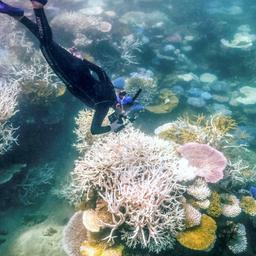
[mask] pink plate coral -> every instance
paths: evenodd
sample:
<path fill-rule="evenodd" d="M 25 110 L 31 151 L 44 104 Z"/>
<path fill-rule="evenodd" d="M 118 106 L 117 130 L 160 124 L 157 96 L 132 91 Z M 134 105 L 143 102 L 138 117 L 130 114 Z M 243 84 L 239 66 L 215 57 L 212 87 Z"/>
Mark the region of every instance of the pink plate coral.
<path fill-rule="evenodd" d="M 188 160 L 190 165 L 197 168 L 197 175 L 205 178 L 206 182 L 215 183 L 223 178 L 223 172 L 227 164 L 227 160 L 223 154 L 217 150 L 208 145 L 204 144 L 194 143 L 189 143 L 179 146 L 178 151 L 182 156 Z"/>

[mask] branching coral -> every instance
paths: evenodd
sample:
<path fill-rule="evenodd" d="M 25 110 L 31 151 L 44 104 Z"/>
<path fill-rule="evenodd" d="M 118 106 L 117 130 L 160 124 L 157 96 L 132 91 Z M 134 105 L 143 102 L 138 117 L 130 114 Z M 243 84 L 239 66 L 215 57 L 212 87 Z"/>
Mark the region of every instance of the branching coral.
<path fill-rule="evenodd" d="M 247 214 L 251 216 L 256 216 L 256 200 L 253 200 L 255 199 L 249 196 L 243 196 L 241 200 L 240 205 L 243 211 Z"/>
<path fill-rule="evenodd" d="M 75 130 L 74 131 L 77 136 L 77 141 L 75 144 L 76 149 L 81 153 L 86 151 L 98 138 L 103 137 L 100 135 L 92 135 L 90 128 L 93 117 L 93 111 L 89 110 L 83 110 L 79 111 L 78 115 L 75 119 L 76 125 L 77 126 Z M 107 122 L 107 120 L 103 121 L 106 122 Z"/>
<path fill-rule="evenodd" d="M 208 209 L 207 210 L 207 214 L 208 214 L 213 217 L 219 217 L 222 213 L 221 200 L 220 195 L 216 192 L 214 191 L 211 196 L 210 205 Z"/>
<path fill-rule="evenodd" d="M 185 230 L 178 235 L 177 240 L 184 246 L 190 249 L 195 250 L 206 251 L 212 248 L 215 242 L 216 238 L 215 232 L 216 232 L 217 227 L 215 221 L 210 217 L 206 215 L 203 215 L 202 217 L 200 226 Z"/>
<path fill-rule="evenodd" d="M 18 110 L 16 109 L 17 107 L 18 101 L 17 103 L 17 98 L 20 92 L 20 88 L 17 82 L 13 81 L 8 82 L 4 80 L 0 80 L 0 122 L 6 121 L 12 117 Z"/>
<path fill-rule="evenodd" d="M 198 178 L 192 185 L 187 188 L 187 193 L 192 196 L 196 199 L 201 201 L 206 199 L 211 196 L 211 191 L 208 186 L 206 182 L 203 178 Z"/>
<path fill-rule="evenodd" d="M 234 161 L 229 161 L 228 165 L 228 169 L 227 167 L 225 173 L 225 179 L 222 181 L 228 185 L 222 184 L 226 186 L 230 186 L 233 188 L 242 188 L 246 186 L 248 184 L 256 182 L 256 176 L 255 167 L 251 167 L 248 163 L 242 160 L 238 160 Z"/>
<path fill-rule="evenodd" d="M 229 133 L 235 126 L 235 121 L 228 116 L 216 114 L 207 118 L 203 115 L 199 115 L 195 117 L 185 116 L 182 118 L 180 118 L 173 122 L 165 124 L 159 127 L 155 130 L 155 134 L 161 138 L 174 141 L 179 144 L 184 144 L 190 142 L 195 142 L 204 144 L 208 144 L 217 148 L 224 144 L 225 145 L 229 143 L 232 139 L 232 135 Z"/>
<path fill-rule="evenodd" d="M 126 65 L 134 64 L 138 64 L 136 61 L 136 57 L 134 54 L 134 52 L 139 52 L 141 51 L 140 48 L 142 46 L 142 42 L 134 37 L 134 35 L 130 34 L 131 35 L 124 36 L 121 41 L 120 46 L 121 53 L 121 57 L 124 61 Z"/>
<path fill-rule="evenodd" d="M 2 155 L 4 154 L 12 148 L 13 144 L 18 144 L 17 139 L 18 141 L 18 137 L 16 135 L 15 137 L 15 132 L 17 129 L 18 128 L 13 128 L 13 126 L 6 123 L 0 123 L 0 155 Z"/>
<path fill-rule="evenodd" d="M 72 174 L 71 193 L 69 197 L 71 201 L 77 200 L 80 195 L 80 200 L 84 200 L 85 196 L 95 189 L 100 197 L 108 204 L 108 211 L 112 214 L 113 224 L 106 223 L 111 229 L 109 236 L 105 238 L 110 242 L 114 237 L 114 232 L 122 227 L 123 238 L 127 245 L 133 247 L 137 245 L 158 249 L 157 247 L 165 248 L 166 243 L 171 247 L 172 241 L 169 237 L 175 237 L 178 231 L 182 230 L 184 226 L 184 212 L 180 199 L 185 190 L 183 186 L 179 184 L 173 170 L 177 165 L 177 156 L 171 144 L 158 139 L 147 136 L 132 128 L 130 128 L 117 134 L 110 134 L 107 136 L 99 138 L 91 147 L 83 158 L 76 162 L 76 166 Z"/>

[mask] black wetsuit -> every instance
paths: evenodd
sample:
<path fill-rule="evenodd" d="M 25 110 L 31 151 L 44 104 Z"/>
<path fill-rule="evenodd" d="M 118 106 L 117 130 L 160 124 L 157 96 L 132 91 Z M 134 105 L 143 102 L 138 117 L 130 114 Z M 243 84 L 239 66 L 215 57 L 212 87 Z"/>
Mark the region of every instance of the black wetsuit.
<path fill-rule="evenodd" d="M 40 9 L 34 9 L 36 19 L 36 23 L 33 22 L 25 16 L 18 20 L 27 27 L 39 40 L 41 45 L 40 47 L 42 52 L 48 63 L 57 75 L 65 84 L 70 92 L 91 108 L 95 109 L 95 112 L 91 126 L 91 130 L 92 134 L 98 134 L 110 131 L 110 126 L 102 126 L 102 122 L 107 114 L 110 107 L 115 105 L 116 99 L 116 95 L 111 81 L 105 72 L 98 66 L 86 60 L 82 60 L 74 56 L 69 52 L 52 40 L 52 32 L 44 12 L 44 8 Z"/>

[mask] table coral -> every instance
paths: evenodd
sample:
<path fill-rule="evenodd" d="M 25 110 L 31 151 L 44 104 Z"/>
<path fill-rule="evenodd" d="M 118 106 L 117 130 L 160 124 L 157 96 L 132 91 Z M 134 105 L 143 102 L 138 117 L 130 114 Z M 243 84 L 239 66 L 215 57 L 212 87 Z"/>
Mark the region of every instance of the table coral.
<path fill-rule="evenodd" d="M 201 222 L 200 226 L 188 229 L 180 233 L 177 237 L 178 242 L 185 247 L 194 250 L 206 251 L 210 249 L 214 244 L 216 239 L 216 235 L 215 233 L 217 228 L 216 223 L 212 218 L 206 215 L 202 215 Z"/>

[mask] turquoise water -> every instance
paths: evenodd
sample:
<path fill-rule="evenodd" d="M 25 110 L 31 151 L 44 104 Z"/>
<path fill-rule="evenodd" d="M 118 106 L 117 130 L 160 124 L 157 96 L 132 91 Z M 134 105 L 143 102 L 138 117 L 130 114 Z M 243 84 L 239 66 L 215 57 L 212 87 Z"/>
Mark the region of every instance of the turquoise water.
<path fill-rule="evenodd" d="M 38 41 L 18 22 L 1 13 L 0 41 L 0 255 L 10 256 L 49 255 L 80 255 L 79 250 L 82 241 L 101 241 L 90 232 L 81 240 L 65 227 L 75 212 L 93 210 L 111 214 L 119 220 L 125 215 L 124 221 L 116 229 L 115 245 L 123 244 L 126 255 L 232 255 L 237 254 L 255 256 L 256 202 L 249 192 L 250 186 L 256 186 L 255 163 L 256 129 L 255 125 L 256 103 L 255 59 L 256 53 L 255 2 L 250 0 L 232 1 L 177 0 L 159 1 L 141 0 L 117 1 L 49 1 L 45 9 L 56 41 L 66 48 L 75 47 L 80 55 L 96 63 L 105 69 L 112 80 L 121 77 L 125 80 L 125 88 L 132 96 L 140 87 L 143 91 L 138 99 L 146 108 L 133 123 L 134 129 L 127 127 L 121 133 L 92 136 L 89 132 L 91 118 L 82 103 L 65 90 L 65 86 L 52 72 L 40 54 Z M 205 157 L 201 150 L 199 160 L 203 162 L 202 173 L 192 178 L 177 178 L 181 172 L 197 172 L 183 161 L 186 157 L 177 153 L 179 147 L 188 142 L 207 144 L 225 155 L 226 162 L 223 176 L 216 182 L 206 175 L 208 166 L 218 168 L 219 158 L 211 159 L 213 153 Z M 199 176 L 205 177 L 210 194 L 204 197 L 212 203 L 208 211 L 195 204 L 201 201 L 188 190 Z M 30 2 L 16 0 L 7 2 L 25 9 L 25 15 L 34 20 Z M 193 223 L 200 219 L 193 229 L 185 225 L 188 221 L 187 204 L 198 210 L 193 216 Z M 201 214 L 207 214 L 216 228 L 207 227 L 208 232 L 205 238 Z M 170 122 L 169 129 L 158 132 L 158 137 L 165 139 L 163 144 L 155 134 L 155 128 Z M 200 229 L 200 233 L 191 234 L 186 242 L 179 237 L 194 229 Z M 89 201 L 85 199 L 88 184 L 95 189 Z M 221 197 L 213 205 L 214 191 Z M 114 210 L 111 200 L 122 206 Z M 237 205 L 233 209 L 223 210 L 226 205 Z M 116 198 L 106 197 L 113 190 Z M 89 175 L 91 171 L 98 177 L 100 181 Z M 139 227 L 141 219 L 147 223 Z M 145 243 L 142 232 L 149 240 Z M 84 229 L 81 218 L 79 227 Z M 110 253 L 93 255 L 115 255 Z M 157 204 L 150 209 L 150 203 Z M 135 234 L 137 226 L 140 233 Z M 175 184 L 172 189 L 168 184 Z M 101 239 L 105 235 L 100 232 Z M 137 246 L 130 248 L 128 244 Z M 107 185 L 111 184 L 108 192 Z"/>

